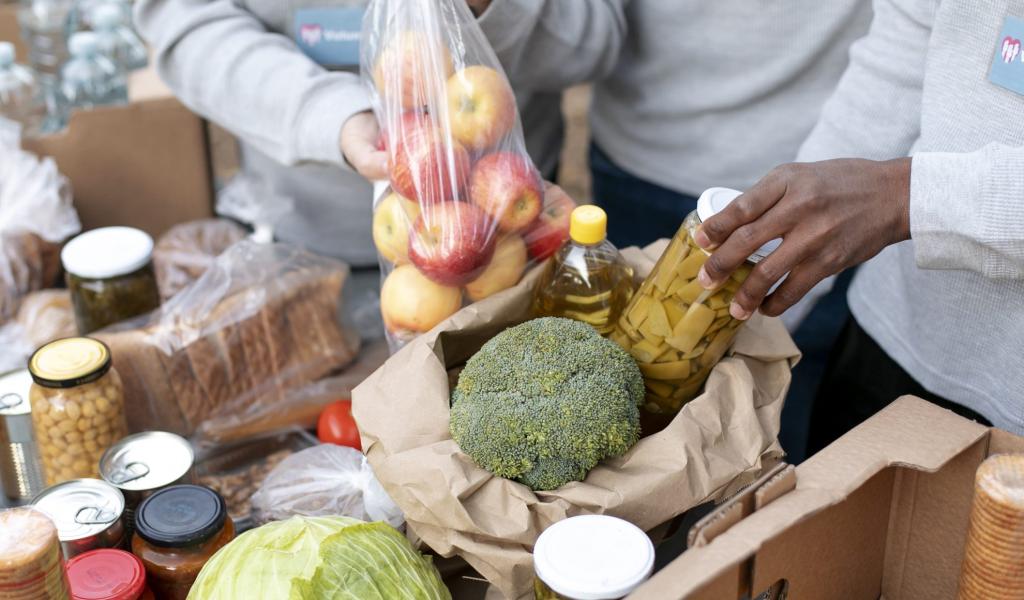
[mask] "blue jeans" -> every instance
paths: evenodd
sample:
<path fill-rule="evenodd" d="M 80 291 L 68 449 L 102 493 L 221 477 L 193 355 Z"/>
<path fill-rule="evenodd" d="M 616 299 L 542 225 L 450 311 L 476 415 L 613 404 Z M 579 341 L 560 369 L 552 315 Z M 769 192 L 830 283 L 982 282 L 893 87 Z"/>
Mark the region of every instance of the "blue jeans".
<path fill-rule="evenodd" d="M 642 246 L 661 238 L 671 238 L 677 231 L 686 215 L 696 208 L 696 198 L 638 178 L 614 164 L 595 144 L 590 147 L 590 165 L 593 179 L 594 201 L 609 214 L 609 239 L 620 248 L 632 245 Z M 803 353 L 802 362 L 794 369 L 791 386 L 781 418 L 780 441 L 787 452 L 789 462 L 796 464 L 805 459 L 811 408 L 823 378 L 829 354 L 849 316 L 846 294 L 853 273 L 852 269 L 840 276 L 832 291 L 819 302 L 794 334 L 794 341 Z"/>
<path fill-rule="evenodd" d="M 604 209 L 608 216 L 608 239 L 619 248 L 635 245 L 641 247 L 662 238 L 670 238 L 675 235 L 686 216 L 696 208 L 696 197 L 671 190 L 641 179 L 625 171 L 616 165 L 595 145 L 591 145 L 589 161 L 592 175 L 594 203 Z"/>

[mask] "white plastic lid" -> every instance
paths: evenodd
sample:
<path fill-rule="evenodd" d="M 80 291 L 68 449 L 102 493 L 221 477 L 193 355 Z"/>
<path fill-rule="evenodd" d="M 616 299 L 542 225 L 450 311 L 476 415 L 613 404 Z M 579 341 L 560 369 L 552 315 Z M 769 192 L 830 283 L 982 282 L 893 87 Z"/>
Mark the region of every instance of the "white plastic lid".
<path fill-rule="evenodd" d="M 15 50 L 13 44 L 10 42 L 4 41 L 0 41 L 0 68 L 6 68 L 10 66 L 14 63 L 15 55 Z"/>
<path fill-rule="evenodd" d="M 94 28 L 105 30 L 113 29 L 123 24 L 123 13 L 120 7 L 111 2 L 104 2 L 96 7 L 91 14 L 91 20 Z"/>
<path fill-rule="evenodd" d="M 94 32 L 75 32 L 70 38 L 68 44 L 69 50 L 71 55 L 77 57 L 93 55 L 98 51 L 98 41 Z"/>
<path fill-rule="evenodd" d="M 578 600 L 611 600 L 624 597 L 641 585 L 652 573 L 655 555 L 653 543 L 644 532 L 627 521 L 610 516 L 588 515 L 566 519 L 547 528 L 538 539 L 534 551 L 534 562 L 536 575 L 554 592 Z"/>
<path fill-rule="evenodd" d="M 734 200 L 743 193 L 729 188 L 715 187 L 704 191 L 697 201 L 697 215 L 702 223 L 722 211 Z M 779 247 L 782 242 L 782 238 L 776 238 L 763 245 L 748 258 L 751 262 L 756 263 L 761 261 Z"/>
<path fill-rule="evenodd" d="M 105 279 L 129 274 L 143 267 L 150 262 L 154 244 L 153 239 L 146 233 L 140 230 L 128 227 L 107 227 L 93 230 L 79 235 L 66 244 L 61 253 L 62 264 L 68 273 L 86 279 Z"/>

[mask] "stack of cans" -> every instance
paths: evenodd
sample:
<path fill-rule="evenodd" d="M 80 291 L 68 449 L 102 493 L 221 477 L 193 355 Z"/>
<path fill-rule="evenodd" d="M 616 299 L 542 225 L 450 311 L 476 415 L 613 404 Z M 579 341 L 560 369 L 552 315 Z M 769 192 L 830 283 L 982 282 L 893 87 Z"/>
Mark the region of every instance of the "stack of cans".
<path fill-rule="evenodd" d="M 1004 600 L 1024 598 L 1024 454 L 1004 454 L 990 457 L 978 468 L 969 530 L 960 580 L 959 599 L 964 600 Z"/>

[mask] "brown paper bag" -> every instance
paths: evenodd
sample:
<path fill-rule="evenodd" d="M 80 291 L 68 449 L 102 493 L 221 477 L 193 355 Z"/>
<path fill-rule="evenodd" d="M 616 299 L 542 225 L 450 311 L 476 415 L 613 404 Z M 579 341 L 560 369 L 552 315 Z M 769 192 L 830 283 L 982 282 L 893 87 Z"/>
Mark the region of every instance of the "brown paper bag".
<path fill-rule="evenodd" d="M 647 531 L 703 502 L 724 497 L 748 483 L 783 454 L 777 438 L 783 402 L 799 352 L 778 320 L 756 316 L 742 329 L 729 355 L 713 370 L 703 395 L 686 405 L 666 429 L 643 439 L 624 456 L 601 463 L 583 482 L 573 482 L 553 492 L 533 492 L 524 485 L 491 475 L 462 453 L 449 434 L 449 371 L 460 366 L 493 336 L 508 327 L 528 320 L 533 286 L 539 273 L 535 272 L 517 286 L 464 309 L 402 349 L 353 392 L 354 411 L 368 459 L 386 490 L 403 510 L 411 532 L 442 557 L 461 556 L 509 598 L 531 598 L 533 570 L 530 550 L 541 532 L 556 521 L 580 514 L 608 514 L 624 518 Z M 650 272 L 666 241 L 643 250 L 629 249 L 623 253 L 642 277 Z"/>

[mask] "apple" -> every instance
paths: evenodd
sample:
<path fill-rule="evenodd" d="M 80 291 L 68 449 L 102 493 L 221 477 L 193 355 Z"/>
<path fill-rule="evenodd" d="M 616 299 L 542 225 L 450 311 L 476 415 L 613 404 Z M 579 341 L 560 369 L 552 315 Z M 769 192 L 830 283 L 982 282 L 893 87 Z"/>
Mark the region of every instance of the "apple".
<path fill-rule="evenodd" d="M 527 230 L 523 235 L 531 257 L 535 260 L 542 261 L 553 255 L 569 237 L 570 221 L 571 214 L 577 205 L 558 185 L 545 184 L 545 207 L 537 219 Z"/>
<path fill-rule="evenodd" d="M 465 286 L 466 293 L 472 301 L 476 302 L 515 285 L 520 279 L 525 269 L 528 258 L 528 254 L 526 245 L 520 236 L 515 234 L 510 234 L 501 238 L 497 243 L 491 263 L 487 267 L 477 278 Z"/>
<path fill-rule="evenodd" d="M 460 289 L 441 285 L 429 280 L 412 265 L 401 265 L 389 274 L 385 280 L 381 289 L 381 305 L 382 315 L 386 328 L 392 332 L 400 332 L 409 331 L 421 333 L 429 330 L 459 310 L 462 303 L 462 294 Z"/>
<path fill-rule="evenodd" d="M 373 240 L 378 251 L 388 262 L 401 265 L 408 262 L 409 231 L 421 212 L 418 204 L 392 192 L 381 201 L 374 212 L 372 227 Z"/>
<path fill-rule="evenodd" d="M 470 150 L 479 151 L 494 147 L 514 127 L 516 111 L 516 101 L 510 86 L 502 74 L 487 66 L 473 65 L 458 71 L 448 79 L 446 88 L 449 118 L 453 137 Z"/>
<path fill-rule="evenodd" d="M 415 200 L 423 206 L 464 198 L 471 168 L 470 154 L 459 143 L 446 138 L 427 116 L 412 115 L 404 118 L 399 125 L 400 131 L 389 133 L 387 143 L 389 147 L 389 173 L 392 186 L 402 196 Z"/>
<path fill-rule="evenodd" d="M 470 196 L 473 202 L 480 207 L 499 223 L 500 229 L 505 232 L 515 232 L 524 230 L 537 218 L 543 207 L 543 192 L 542 181 L 528 156 L 510 152 L 496 152 L 485 156 L 479 160 L 473 168 L 470 179 Z"/>
<path fill-rule="evenodd" d="M 446 202 L 431 206 L 422 206 L 422 211 L 414 225 L 409 247 L 409 259 L 428 278 L 443 285 L 461 286 L 475 279 L 489 263 L 494 253 L 494 225 L 483 211 L 471 204 L 460 202 Z"/>
<path fill-rule="evenodd" d="M 386 43 L 378 56 L 373 72 L 373 79 L 378 90 L 388 103 L 395 101 L 404 109 L 435 105 L 434 98 L 440 99 L 442 92 L 439 82 L 448 79 L 453 71 L 452 58 L 448 48 L 440 39 L 418 31 L 405 31 L 397 34 Z"/>

